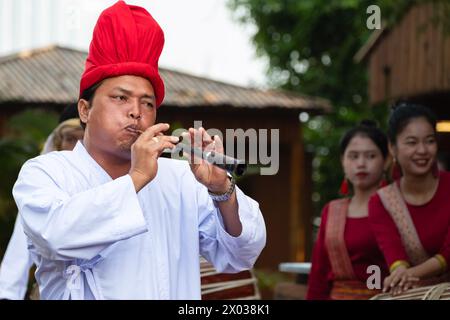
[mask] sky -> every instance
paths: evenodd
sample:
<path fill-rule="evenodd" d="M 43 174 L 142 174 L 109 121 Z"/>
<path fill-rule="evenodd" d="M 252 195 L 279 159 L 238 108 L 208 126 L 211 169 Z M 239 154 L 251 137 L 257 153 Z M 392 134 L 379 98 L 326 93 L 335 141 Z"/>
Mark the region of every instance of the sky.
<path fill-rule="evenodd" d="M 255 50 L 251 42 L 251 36 L 255 31 L 255 27 L 238 23 L 236 17 L 226 6 L 227 0 L 128 0 L 127 3 L 145 7 L 159 23 L 165 34 L 165 46 L 160 59 L 160 66 L 200 76 L 244 86 L 264 87 L 266 83 L 265 71 L 267 63 L 265 59 L 256 57 Z M 87 51 L 97 19 L 102 10 L 115 3 L 115 0 L 0 0 L 0 56 L 23 50 L 43 47 L 52 44 L 57 44 Z"/>

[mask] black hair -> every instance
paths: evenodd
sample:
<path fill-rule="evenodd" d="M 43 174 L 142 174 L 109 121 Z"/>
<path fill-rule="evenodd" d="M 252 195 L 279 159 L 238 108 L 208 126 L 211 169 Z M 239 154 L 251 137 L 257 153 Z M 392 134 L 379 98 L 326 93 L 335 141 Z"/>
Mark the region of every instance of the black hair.
<path fill-rule="evenodd" d="M 398 136 L 405 128 L 409 124 L 411 120 L 418 118 L 424 118 L 432 127 L 436 134 L 436 117 L 432 111 L 428 108 L 422 105 L 415 104 L 407 102 L 403 102 L 393 106 L 391 114 L 388 123 L 388 137 L 390 142 L 395 145 Z"/>
<path fill-rule="evenodd" d="M 350 142 L 355 136 L 359 135 L 364 136 L 372 140 L 382 153 L 383 158 L 386 158 L 388 153 L 388 144 L 386 135 L 379 129 L 376 122 L 371 120 L 362 120 L 358 125 L 352 128 L 345 133 L 340 142 L 340 150 L 341 156 L 344 154 L 347 147 Z"/>
<path fill-rule="evenodd" d="M 94 98 L 96 90 L 99 88 L 103 81 L 99 81 L 86 89 L 83 91 L 80 97 L 80 99 L 84 99 L 84 100 L 88 101 L 90 107 L 92 106 L 92 102 Z M 82 128 L 85 129 L 86 125 L 86 124 L 81 121 L 81 119 L 80 118 L 80 123 Z"/>
<path fill-rule="evenodd" d="M 69 119 L 75 118 L 79 118 L 78 110 L 77 107 L 77 103 L 71 103 L 66 105 L 59 117 L 59 121 L 57 122 L 61 123 Z"/>

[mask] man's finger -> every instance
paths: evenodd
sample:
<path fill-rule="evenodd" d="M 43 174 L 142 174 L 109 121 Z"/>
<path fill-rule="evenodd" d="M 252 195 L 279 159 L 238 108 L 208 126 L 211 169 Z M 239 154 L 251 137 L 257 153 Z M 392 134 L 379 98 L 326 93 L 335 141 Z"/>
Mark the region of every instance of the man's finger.
<path fill-rule="evenodd" d="M 201 134 L 199 130 L 193 128 L 189 128 L 190 142 L 191 146 L 197 147 L 199 149 L 203 150 L 202 145 L 202 138 Z M 197 156 L 192 152 L 191 153 L 188 157 L 189 160 L 191 165 L 197 165 L 201 164 L 203 159 Z"/>
<path fill-rule="evenodd" d="M 160 135 L 164 132 L 168 130 L 170 127 L 170 125 L 166 123 L 158 123 L 146 129 L 141 135 L 142 138 L 140 139 L 150 139 L 155 136 Z"/>
<path fill-rule="evenodd" d="M 206 131 L 202 126 L 199 130 L 200 133 L 202 137 L 202 149 L 207 151 L 216 150 L 215 147 L 215 143 L 213 139 Z"/>
<path fill-rule="evenodd" d="M 160 143 L 166 141 L 175 144 L 179 142 L 179 137 L 173 136 L 158 135 L 151 138 L 151 142 L 152 141 L 156 143 Z"/>
<path fill-rule="evenodd" d="M 193 129 L 193 135 L 192 145 L 194 146 L 202 149 L 203 143 L 202 139 L 202 135 L 200 131 L 196 129 Z"/>
<path fill-rule="evenodd" d="M 219 153 L 224 154 L 224 149 L 222 139 L 221 141 L 220 136 L 216 135 L 213 138 L 215 145 L 215 150 Z"/>
<path fill-rule="evenodd" d="M 211 137 L 203 127 L 202 126 L 199 130 L 200 135 L 201 133 L 202 140 L 202 144 L 204 147 L 212 143 L 213 141 L 212 137 Z"/>
<path fill-rule="evenodd" d="M 156 151 L 158 152 L 158 156 L 159 156 L 163 153 L 165 149 L 171 149 L 175 148 L 176 145 L 172 143 L 169 141 L 161 141 L 157 144 L 155 144 Z"/>

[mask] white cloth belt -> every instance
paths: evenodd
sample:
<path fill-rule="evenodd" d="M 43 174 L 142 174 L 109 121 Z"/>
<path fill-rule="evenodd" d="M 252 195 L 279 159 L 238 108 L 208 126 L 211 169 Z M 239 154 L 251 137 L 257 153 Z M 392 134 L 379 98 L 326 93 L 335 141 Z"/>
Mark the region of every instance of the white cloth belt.
<path fill-rule="evenodd" d="M 65 277 L 67 277 L 66 288 L 63 296 L 63 300 L 85 300 L 85 292 L 83 274 L 85 275 L 86 281 L 89 289 L 93 296 L 97 300 L 101 300 L 102 297 L 98 289 L 96 280 L 92 270 L 97 263 L 98 263 L 99 259 L 95 259 L 97 260 L 84 262 L 79 265 L 73 264 L 67 267 L 65 271 Z"/>

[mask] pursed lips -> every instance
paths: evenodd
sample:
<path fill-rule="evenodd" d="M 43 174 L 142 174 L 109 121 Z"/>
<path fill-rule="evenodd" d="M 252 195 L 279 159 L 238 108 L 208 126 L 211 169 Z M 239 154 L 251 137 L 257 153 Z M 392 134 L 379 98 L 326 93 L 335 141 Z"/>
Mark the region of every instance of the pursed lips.
<path fill-rule="evenodd" d="M 137 135 L 141 134 L 142 132 L 138 127 L 137 125 L 130 125 L 126 127 L 125 126 L 125 130 L 127 130 L 127 131 Z"/>

